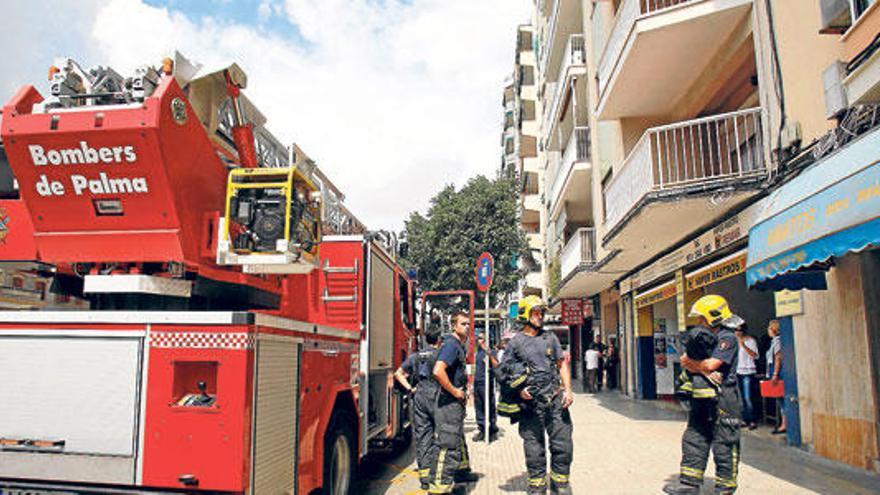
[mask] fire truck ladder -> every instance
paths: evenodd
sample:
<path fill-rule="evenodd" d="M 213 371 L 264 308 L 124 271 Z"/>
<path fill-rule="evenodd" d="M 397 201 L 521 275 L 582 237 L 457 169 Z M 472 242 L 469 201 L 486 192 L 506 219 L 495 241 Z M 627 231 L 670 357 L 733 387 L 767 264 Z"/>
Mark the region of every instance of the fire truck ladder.
<path fill-rule="evenodd" d="M 351 302 L 353 303 L 357 301 L 357 289 L 359 264 L 356 258 L 352 267 L 334 267 L 329 265 L 329 260 L 325 260 L 322 268 L 325 278 L 326 285 L 322 295 L 322 299 L 324 303 L 343 302 Z M 332 284 L 335 293 L 337 288 L 352 288 L 352 295 L 331 295 L 329 290 Z M 342 275 L 337 277 L 333 275 Z"/>

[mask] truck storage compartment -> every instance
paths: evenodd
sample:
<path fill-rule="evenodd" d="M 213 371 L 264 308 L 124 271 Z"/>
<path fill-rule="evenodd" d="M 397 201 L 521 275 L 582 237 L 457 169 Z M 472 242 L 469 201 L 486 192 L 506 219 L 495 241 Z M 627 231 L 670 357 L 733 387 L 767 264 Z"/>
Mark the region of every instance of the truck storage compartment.
<path fill-rule="evenodd" d="M 394 343 L 394 314 L 395 274 L 389 262 L 372 247 L 370 253 L 368 306 L 369 366 L 369 403 L 368 415 L 369 437 L 384 436 L 389 418 L 389 378 L 392 371 Z"/>
<path fill-rule="evenodd" d="M 66 336 L 0 335 L 0 474 L 5 477 L 134 484 L 138 436 L 142 339 L 138 337 L 103 337 L 79 336 L 80 332 L 70 332 Z"/>

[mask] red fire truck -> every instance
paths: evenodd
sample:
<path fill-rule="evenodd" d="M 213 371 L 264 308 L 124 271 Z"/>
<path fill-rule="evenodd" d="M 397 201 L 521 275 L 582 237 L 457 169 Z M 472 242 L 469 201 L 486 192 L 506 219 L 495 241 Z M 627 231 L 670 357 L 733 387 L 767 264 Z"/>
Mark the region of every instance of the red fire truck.
<path fill-rule="evenodd" d="M 392 373 L 415 344 L 414 286 L 395 261 L 395 249 L 388 236 L 345 232 L 347 210 L 332 210 L 324 175 L 293 165 L 298 160 L 266 130 L 264 117 L 245 96 L 246 75 L 235 65 L 203 75 L 180 55 L 158 67 L 143 67 L 127 78 L 104 66 L 85 70 L 71 60 L 50 69 L 50 96 L 45 98 L 32 86 L 23 87 L 2 109 L 2 145 L 17 186 L 0 201 L 0 261 L 32 263 L 30 269 L 52 278 L 51 292 L 89 301 L 88 311 L 0 311 L 0 491 L 4 493 L 232 493 L 265 494 L 348 493 L 359 461 L 371 451 L 407 440 L 409 429 L 407 403 L 393 385 Z"/>

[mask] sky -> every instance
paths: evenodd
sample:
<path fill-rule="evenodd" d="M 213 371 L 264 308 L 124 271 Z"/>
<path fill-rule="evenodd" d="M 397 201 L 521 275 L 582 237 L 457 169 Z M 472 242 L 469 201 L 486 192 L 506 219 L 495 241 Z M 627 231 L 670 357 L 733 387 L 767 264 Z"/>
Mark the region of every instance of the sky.
<path fill-rule="evenodd" d="M 237 62 L 248 74 L 247 94 L 268 119 L 268 129 L 283 143 L 297 142 L 345 194 L 347 206 L 371 229 L 401 229 L 411 210 L 426 211 L 431 197 L 449 182 L 459 186 L 476 174 L 494 175 L 500 164 L 503 84 L 514 66 L 516 26 L 528 21 L 532 0 L 88 0 L 44 2 L 4 0 L 0 20 L 4 55 L 0 60 L 0 100 L 6 102 L 22 84 L 33 84 L 43 93 L 48 93 L 46 71 L 57 57 L 71 57 L 84 66 L 109 65 L 126 77 L 140 65 L 156 65 L 176 51 L 212 70 Z"/>

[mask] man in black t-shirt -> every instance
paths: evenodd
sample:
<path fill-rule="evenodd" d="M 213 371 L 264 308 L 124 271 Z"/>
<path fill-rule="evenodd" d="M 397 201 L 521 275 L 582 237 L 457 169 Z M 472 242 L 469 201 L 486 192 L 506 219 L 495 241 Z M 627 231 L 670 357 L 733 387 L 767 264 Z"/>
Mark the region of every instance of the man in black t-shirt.
<path fill-rule="evenodd" d="M 720 385 L 716 408 L 691 408 L 688 414 L 688 424 L 682 438 L 682 460 L 678 485 L 664 487 L 664 492 L 672 494 L 698 494 L 702 485 L 710 449 L 713 453 L 715 465 L 715 493 L 728 495 L 736 492 L 740 444 L 740 404 L 736 376 L 738 345 L 734 330 L 743 324 L 743 320 L 731 312 L 725 299 L 717 295 L 708 295 L 701 298 L 693 305 L 689 316 L 699 318 L 702 326 L 715 333 L 718 339 L 710 357 L 703 359 L 690 358 L 686 353 L 681 356 L 681 365 L 691 373 L 704 375 Z"/>
<path fill-rule="evenodd" d="M 438 352 L 436 362 L 433 369 L 433 376 L 440 388 L 435 411 L 435 433 L 430 455 L 429 493 L 442 494 L 451 493 L 456 482 L 466 482 L 475 481 L 475 476 L 471 473 L 464 434 L 465 405 L 467 401 L 466 349 L 464 344 L 467 340 L 470 328 L 470 320 L 467 314 L 457 311 L 451 318 L 452 334 L 445 337 Z"/>
<path fill-rule="evenodd" d="M 428 329 L 425 334 L 427 347 L 421 351 L 411 354 L 395 373 L 395 379 L 408 391 L 412 393 L 413 429 L 416 446 L 416 457 L 422 489 L 428 490 L 429 478 L 429 455 L 434 436 L 434 407 L 438 389 L 437 383 L 433 378 L 433 369 L 436 359 L 440 341 L 439 334 L 439 329 Z"/>

